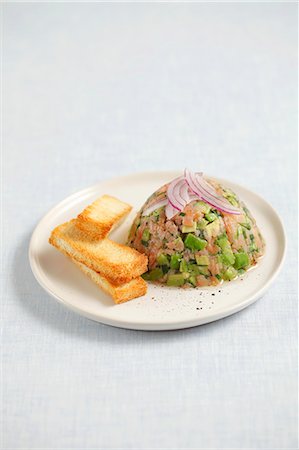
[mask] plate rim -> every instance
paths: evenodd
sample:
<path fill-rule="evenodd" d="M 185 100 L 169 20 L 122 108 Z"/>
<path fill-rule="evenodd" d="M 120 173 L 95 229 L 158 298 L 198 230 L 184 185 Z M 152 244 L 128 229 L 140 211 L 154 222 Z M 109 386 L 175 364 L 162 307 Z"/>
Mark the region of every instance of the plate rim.
<path fill-rule="evenodd" d="M 75 192 L 66 197 L 55 205 L 43 215 L 36 225 L 31 236 L 28 249 L 28 257 L 31 270 L 36 280 L 43 289 L 65 307 L 80 315 L 98 323 L 124 329 L 151 331 L 174 330 L 194 327 L 216 321 L 239 312 L 253 303 L 263 296 L 266 291 L 273 283 L 279 274 L 283 266 L 285 260 L 287 247 L 287 237 L 285 228 L 281 217 L 270 203 L 258 194 L 246 187 L 238 183 L 222 178 L 211 176 L 207 173 L 207 177 L 214 178 L 221 182 L 235 185 L 253 194 L 260 200 L 265 203 L 270 210 L 275 215 L 282 232 L 283 240 L 283 246 L 282 255 L 278 265 L 264 286 L 248 298 L 239 304 L 230 306 L 223 312 L 212 312 L 201 318 L 184 319 L 183 321 L 148 322 L 144 321 L 131 321 L 99 317 L 64 300 L 64 298 L 55 292 L 45 283 L 40 275 L 39 265 L 34 254 L 34 243 L 37 237 L 39 229 L 56 211 L 61 209 L 66 204 L 70 207 L 78 197 L 83 198 L 90 193 L 94 192 L 106 183 L 121 182 L 136 176 L 141 176 L 158 175 L 168 177 L 176 176 L 179 171 L 172 170 L 166 171 L 153 171 L 135 172 L 126 175 L 105 179 L 100 182 Z"/>

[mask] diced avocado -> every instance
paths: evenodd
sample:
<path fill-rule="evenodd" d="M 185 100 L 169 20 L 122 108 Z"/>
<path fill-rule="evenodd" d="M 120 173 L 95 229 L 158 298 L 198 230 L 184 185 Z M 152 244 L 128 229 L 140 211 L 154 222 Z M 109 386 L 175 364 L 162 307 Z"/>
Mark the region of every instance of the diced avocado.
<path fill-rule="evenodd" d="M 234 253 L 235 259 L 234 268 L 238 270 L 241 269 L 246 268 L 244 267 L 248 266 L 249 262 L 248 254 L 244 252 Z"/>
<path fill-rule="evenodd" d="M 202 201 L 200 201 L 196 203 L 196 205 L 201 212 L 205 214 L 209 213 L 211 208 L 210 207 L 208 204 Z"/>
<path fill-rule="evenodd" d="M 172 256 L 171 254 L 170 264 L 170 268 L 173 269 L 179 269 L 180 265 L 180 261 L 182 257 L 181 256 L 180 254 L 173 254 Z"/>
<path fill-rule="evenodd" d="M 192 234 L 188 234 L 184 242 L 186 247 L 194 251 L 197 250 L 201 250 L 206 247 L 207 243 L 207 241 L 196 236 Z"/>
<path fill-rule="evenodd" d="M 206 214 L 205 213 L 205 217 L 208 221 L 209 222 L 213 222 L 216 218 L 217 220 L 217 215 L 211 212 L 210 212 Z"/>
<path fill-rule="evenodd" d="M 232 248 L 231 247 L 230 243 L 227 237 L 223 236 L 218 238 L 216 244 L 220 247 L 222 251 L 228 248 Z"/>
<path fill-rule="evenodd" d="M 199 266 L 195 264 L 189 264 L 188 267 L 188 271 L 190 272 L 191 276 L 195 276 L 200 275 L 209 276 L 210 274 L 210 273 L 207 266 Z"/>
<path fill-rule="evenodd" d="M 255 243 L 251 243 L 249 247 L 249 251 L 251 252 L 258 251 L 258 248 Z"/>
<path fill-rule="evenodd" d="M 176 245 L 179 244 L 185 245 L 184 244 L 184 243 L 181 237 L 177 237 L 174 242 Z"/>
<path fill-rule="evenodd" d="M 240 225 L 248 230 L 252 229 L 251 228 L 251 224 L 247 222 L 248 223 L 241 223 Z"/>
<path fill-rule="evenodd" d="M 197 265 L 204 266 L 210 265 L 209 264 L 209 257 L 205 255 L 199 256 L 201 255 L 196 255 L 196 261 Z"/>
<path fill-rule="evenodd" d="M 150 277 L 149 279 L 150 275 L 149 277 L 149 272 L 147 272 L 141 275 L 141 276 L 144 280 L 149 281 Z"/>
<path fill-rule="evenodd" d="M 159 266 L 164 266 L 162 265 L 169 266 L 169 260 L 167 256 L 168 255 L 160 254 L 159 254 L 157 258 L 157 262 Z"/>
<path fill-rule="evenodd" d="M 220 223 L 218 219 L 217 219 L 207 225 L 204 230 L 204 233 L 208 240 L 214 236 L 216 236 L 219 234 L 220 228 Z"/>
<path fill-rule="evenodd" d="M 152 215 L 156 218 L 156 221 L 158 221 L 160 217 L 161 212 L 161 208 L 158 209 L 154 211 L 153 211 Z"/>
<path fill-rule="evenodd" d="M 164 274 L 168 273 L 169 269 L 169 266 L 165 265 L 161 266 L 163 273 Z"/>
<path fill-rule="evenodd" d="M 235 261 L 235 258 L 231 248 L 231 245 L 227 237 L 223 236 L 217 239 L 217 245 L 221 248 L 222 252 L 221 256 L 220 254 L 220 259 L 223 264 L 228 265 L 233 265 Z"/>
<path fill-rule="evenodd" d="M 235 197 L 231 195 L 230 195 L 226 197 L 229 202 L 234 206 L 237 207 L 239 206 L 237 201 Z"/>
<path fill-rule="evenodd" d="M 163 277 L 163 272 L 161 268 L 154 268 L 156 269 L 152 269 L 149 273 L 149 277 L 148 280 L 153 281 L 155 281 Z"/>
<path fill-rule="evenodd" d="M 231 249 L 226 249 L 220 256 L 221 262 L 226 265 L 233 265 L 235 261 L 235 257 L 234 254 Z"/>
<path fill-rule="evenodd" d="M 196 277 L 194 276 L 190 276 L 188 280 L 188 282 L 192 284 L 194 286 L 198 285 L 197 284 L 196 281 Z"/>
<path fill-rule="evenodd" d="M 196 276 L 200 274 L 200 268 L 195 264 L 188 264 L 188 271 L 190 272 L 191 276 Z"/>
<path fill-rule="evenodd" d="M 180 267 L 179 268 L 180 272 L 187 272 L 188 270 L 187 262 L 183 259 L 180 263 Z"/>
<path fill-rule="evenodd" d="M 209 271 L 207 266 L 197 266 L 198 268 L 199 274 L 206 276 L 210 276 L 210 271 Z"/>
<path fill-rule="evenodd" d="M 195 223 L 194 221 L 192 226 L 187 226 L 183 225 L 182 228 L 182 233 L 188 233 L 196 231 L 196 221 Z"/>
<path fill-rule="evenodd" d="M 197 227 L 200 231 L 201 230 L 205 229 L 206 225 L 207 227 L 208 221 L 204 219 L 202 219 L 197 223 Z"/>
<path fill-rule="evenodd" d="M 142 240 L 147 241 L 150 239 L 150 232 L 148 228 L 145 228 L 142 235 Z"/>
<path fill-rule="evenodd" d="M 237 276 L 237 272 L 234 268 L 234 266 L 233 268 L 232 266 L 228 268 L 223 274 L 223 276 L 222 274 L 224 280 L 228 280 L 228 281 L 232 280 Z"/>
<path fill-rule="evenodd" d="M 148 242 L 150 238 L 150 233 L 149 229 L 145 228 L 142 235 L 141 242 L 143 245 L 147 247 L 148 246 Z"/>
<path fill-rule="evenodd" d="M 181 286 L 185 283 L 185 279 L 183 274 L 182 273 L 180 274 L 170 274 L 167 279 L 167 285 L 170 286 Z"/>
<path fill-rule="evenodd" d="M 237 228 L 236 235 L 237 240 L 238 238 L 241 234 L 242 234 L 243 230 L 240 224 Z"/>

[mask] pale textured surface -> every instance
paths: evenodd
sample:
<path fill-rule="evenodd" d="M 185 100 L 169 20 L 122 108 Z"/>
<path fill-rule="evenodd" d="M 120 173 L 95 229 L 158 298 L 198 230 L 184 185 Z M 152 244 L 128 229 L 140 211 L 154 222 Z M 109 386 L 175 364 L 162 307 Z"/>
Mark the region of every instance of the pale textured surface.
<path fill-rule="evenodd" d="M 296 3 L 193 4 L 16 4 L 4 4 L 4 237 L 3 312 L 5 316 L 3 364 L 4 389 L 3 448 L 53 449 L 133 448 L 231 448 L 297 448 L 296 394 L 297 388 L 296 334 L 297 328 L 296 243 L 297 239 L 295 191 L 296 161 Z M 27 258 L 28 242 L 35 224 L 48 209 L 70 193 L 109 177 L 136 171 L 183 168 L 187 161 L 189 166 L 242 183 L 264 196 L 280 213 L 284 219 L 289 238 L 287 262 L 278 280 L 262 300 L 237 315 L 206 326 L 178 332 L 137 332 L 115 329 L 86 320 L 68 311 L 43 292 L 31 274 Z"/>

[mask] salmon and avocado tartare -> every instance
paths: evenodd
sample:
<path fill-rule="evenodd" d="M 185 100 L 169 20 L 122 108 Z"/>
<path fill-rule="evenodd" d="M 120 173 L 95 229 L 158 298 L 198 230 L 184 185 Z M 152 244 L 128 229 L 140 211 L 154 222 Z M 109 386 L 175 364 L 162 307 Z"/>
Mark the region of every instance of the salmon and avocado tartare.
<path fill-rule="evenodd" d="M 163 186 L 151 195 L 138 213 L 132 225 L 127 243 L 138 251 L 147 255 L 149 262 L 148 271 L 143 276 L 146 280 L 164 283 L 169 286 L 192 287 L 200 287 L 219 284 L 222 280 L 231 281 L 255 265 L 264 252 L 265 248 L 265 242 L 256 224 L 255 220 L 246 206 L 237 196 L 234 192 L 215 181 L 204 178 L 203 173 L 194 173 L 186 169 L 184 175 Z"/>

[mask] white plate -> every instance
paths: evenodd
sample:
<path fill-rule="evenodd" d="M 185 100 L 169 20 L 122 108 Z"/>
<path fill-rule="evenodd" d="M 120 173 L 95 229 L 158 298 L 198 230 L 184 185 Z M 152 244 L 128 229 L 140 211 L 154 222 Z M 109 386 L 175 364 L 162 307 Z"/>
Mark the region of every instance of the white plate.
<path fill-rule="evenodd" d="M 91 187 L 70 196 L 53 208 L 38 224 L 32 236 L 29 251 L 29 258 L 32 270 L 37 280 L 46 291 L 67 307 L 88 318 L 106 324 L 124 328 L 143 330 L 167 330 L 191 327 L 217 320 L 241 310 L 261 297 L 273 282 L 283 263 L 286 245 L 286 238 L 281 220 L 271 206 L 259 196 L 245 188 L 225 180 L 219 180 L 225 185 L 232 188 L 246 204 L 252 213 L 266 241 L 266 253 L 257 266 L 237 280 L 224 283 L 220 286 L 194 289 L 181 289 L 149 284 L 147 295 L 120 305 L 115 305 L 110 297 L 100 290 L 67 258 L 61 254 L 48 243 L 50 232 L 56 226 L 76 216 L 85 206 L 93 201 L 99 196 L 106 193 L 116 196 L 134 206 L 133 211 L 122 225 L 111 234 L 111 238 L 119 242 L 125 242 L 130 225 L 136 213 L 150 194 L 166 182 L 180 174 L 176 172 L 160 172 L 135 174 L 107 181 Z"/>

